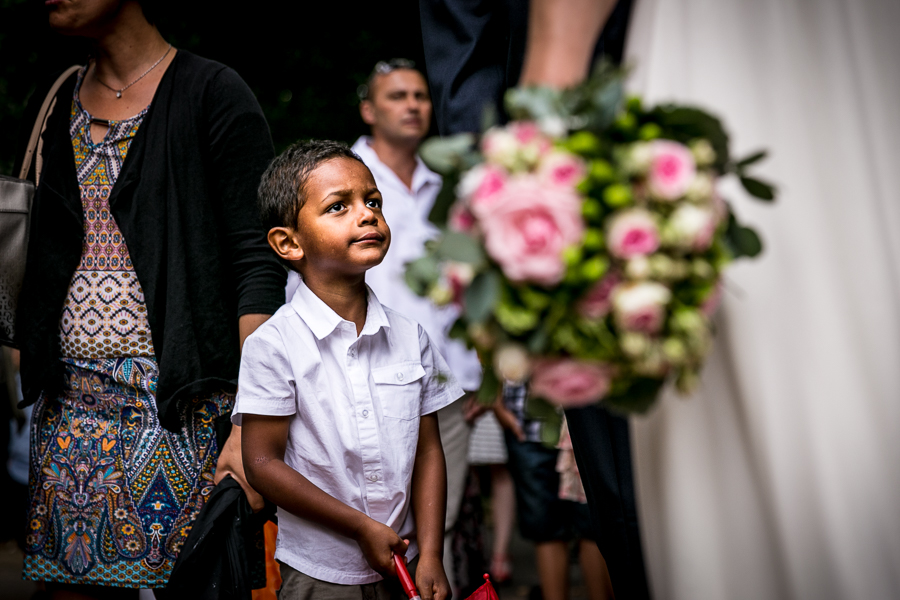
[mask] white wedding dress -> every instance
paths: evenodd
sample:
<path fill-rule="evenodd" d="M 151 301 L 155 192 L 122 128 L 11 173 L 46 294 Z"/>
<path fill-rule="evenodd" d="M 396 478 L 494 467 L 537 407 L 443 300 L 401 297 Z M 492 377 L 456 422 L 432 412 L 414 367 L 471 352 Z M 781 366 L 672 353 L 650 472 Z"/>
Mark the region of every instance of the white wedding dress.
<path fill-rule="evenodd" d="M 900 0 L 636 0 L 626 58 L 635 67 L 631 86 L 652 102 L 671 100 L 703 106 L 724 118 L 737 156 L 767 147 L 772 154 L 755 172 L 779 186 L 779 199 L 771 206 L 748 199 L 732 182 L 724 188 L 741 219 L 759 229 L 766 247 L 762 260 L 741 262 L 728 272 L 715 349 L 705 369 L 700 391 L 687 399 L 668 393 L 652 413 L 632 420 L 639 507 L 652 590 L 656 600 L 816 599 L 900 599 Z"/>

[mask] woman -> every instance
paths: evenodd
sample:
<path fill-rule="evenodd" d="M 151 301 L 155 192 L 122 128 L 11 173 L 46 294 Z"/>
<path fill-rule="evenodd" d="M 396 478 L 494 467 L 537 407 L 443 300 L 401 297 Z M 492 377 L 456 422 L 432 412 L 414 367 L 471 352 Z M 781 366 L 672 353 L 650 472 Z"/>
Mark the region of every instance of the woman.
<path fill-rule="evenodd" d="M 29 531 L 26 543 L 25 578 L 47 582 L 53 598 L 125 596 L 124 591 L 103 588 L 162 588 L 192 523 L 215 482 L 230 473 L 244 486 L 254 506 L 262 500 L 245 485 L 240 459 L 240 430 L 228 426 L 239 363 L 240 342 L 282 304 L 285 274 L 268 249 L 255 207 L 256 185 L 274 151 L 264 117 L 250 90 L 231 69 L 171 47 L 147 18 L 139 2 L 128 0 L 62 0 L 48 4 L 50 25 L 60 33 L 91 38 L 94 57 L 62 86 L 44 137 L 43 170 L 35 198 L 26 276 L 17 317 L 25 401 L 36 403 L 31 440 Z"/>

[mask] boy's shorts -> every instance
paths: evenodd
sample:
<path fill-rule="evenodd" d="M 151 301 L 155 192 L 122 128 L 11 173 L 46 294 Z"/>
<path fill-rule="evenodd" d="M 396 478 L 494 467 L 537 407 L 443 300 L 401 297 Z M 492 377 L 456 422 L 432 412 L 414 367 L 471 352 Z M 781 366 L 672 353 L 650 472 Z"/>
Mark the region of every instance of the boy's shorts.
<path fill-rule="evenodd" d="M 300 572 L 279 560 L 282 582 L 281 587 L 277 594 L 278 600 L 408 600 L 397 578 L 390 578 L 370 584 L 354 585 L 338 584 L 318 580 Z M 410 575 L 415 581 L 415 571 L 418 560 L 417 555 L 407 566 Z"/>
<path fill-rule="evenodd" d="M 588 505 L 559 498 L 560 477 L 556 469 L 558 450 L 550 448 L 539 442 L 520 442 L 507 430 L 505 434 L 509 457 L 507 465 L 515 485 L 517 515 L 521 536 L 536 543 L 555 541 L 569 541 L 575 539 L 598 539 L 592 524 Z"/>

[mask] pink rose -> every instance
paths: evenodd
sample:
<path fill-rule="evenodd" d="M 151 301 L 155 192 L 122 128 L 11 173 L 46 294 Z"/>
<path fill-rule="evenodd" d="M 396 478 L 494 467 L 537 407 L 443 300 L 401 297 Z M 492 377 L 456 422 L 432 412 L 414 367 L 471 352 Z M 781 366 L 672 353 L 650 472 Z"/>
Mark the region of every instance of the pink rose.
<path fill-rule="evenodd" d="M 609 313 L 611 306 L 611 295 L 613 290 L 620 281 L 619 275 L 615 272 L 611 272 L 593 286 L 579 301 L 576 307 L 578 314 L 585 318 L 594 320 L 599 319 L 605 316 Z"/>
<path fill-rule="evenodd" d="M 541 179 L 549 184 L 564 187 L 574 187 L 585 177 L 586 169 L 583 161 L 575 155 L 559 151 L 552 151 L 542 159 L 538 167 L 538 174 Z"/>
<path fill-rule="evenodd" d="M 448 225 L 451 230 L 464 233 L 469 233 L 473 231 L 477 220 L 468 207 L 460 202 L 455 202 L 450 209 L 448 217 Z"/>
<path fill-rule="evenodd" d="M 655 282 L 643 281 L 635 283 L 623 284 L 616 287 L 612 294 L 612 305 L 614 317 L 619 328 L 625 331 L 632 331 L 650 334 L 658 333 L 665 322 L 667 304 L 671 299 L 671 291 L 663 285 Z"/>
<path fill-rule="evenodd" d="M 482 138 L 481 147 L 482 152 L 489 163 L 502 166 L 514 172 L 528 170 L 536 164 L 542 156 L 552 148 L 552 144 L 549 138 L 541 133 L 536 123 L 528 121 L 518 121 L 510 123 L 504 127 L 494 127 L 488 130 Z"/>
<path fill-rule="evenodd" d="M 489 213 L 480 216 L 487 252 L 501 267 L 505 275 L 512 281 L 527 281 L 543 285 L 554 285 L 561 280 L 565 272 L 565 266 L 562 255 L 565 248 L 579 242 L 584 234 L 584 225 L 581 215 L 581 199 L 572 191 L 540 184 L 534 176 L 526 175 L 510 179 L 491 206 Z"/>
<path fill-rule="evenodd" d="M 610 218 L 607 228 L 607 243 L 609 250 L 612 255 L 622 259 L 627 259 L 652 253 L 658 249 L 660 241 L 656 222 L 651 213 L 643 209 L 631 209 L 616 213 Z"/>
<path fill-rule="evenodd" d="M 466 188 L 471 187 L 472 191 L 468 198 L 469 205 L 473 213 L 478 216 L 490 209 L 491 204 L 498 198 L 500 193 L 506 185 L 507 177 L 506 171 L 499 167 L 487 164 L 483 164 L 476 167 L 467 173 L 460 185 L 466 184 Z M 475 181 L 465 181 L 471 176 Z"/>
<path fill-rule="evenodd" d="M 652 159 L 648 176 L 648 187 L 651 194 L 656 198 L 662 200 L 674 200 L 683 196 L 687 192 L 696 173 L 696 167 L 693 156 L 687 147 L 679 143 L 668 140 L 656 140 L 651 143 Z"/>
<path fill-rule="evenodd" d="M 448 261 L 443 265 L 444 275 L 451 293 L 451 301 L 456 305 L 462 307 L 464 302 L 464 295 L 466 290 L 474 279 L 475 273 L 474 269 L 471 264 L 452 261 Z"/>
<path fill-rule="evenodd" d="M 600 401 L 609 391 L 612 374 L 612 368 L 601 362 L 561 358 L 554 359 L 544 358 L 534 362 L 531 383 L 531 393 L 563 408 L 572 408 L 586 406 Z"/>

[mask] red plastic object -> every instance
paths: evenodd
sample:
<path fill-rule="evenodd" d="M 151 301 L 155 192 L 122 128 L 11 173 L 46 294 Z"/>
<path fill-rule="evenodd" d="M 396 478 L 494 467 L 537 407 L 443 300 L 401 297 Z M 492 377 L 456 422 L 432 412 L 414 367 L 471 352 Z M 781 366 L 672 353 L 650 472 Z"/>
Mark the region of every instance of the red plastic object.
<path fill-rule="evenodd" d="M 394 553 L 393 558 L 399 579 L 404 590 L 410 600 L 421 600 L 414 583 L 406 567 L 405 558 Z"/>
<path fill-rule="evenodd" d="M 465 600 L 499 600 L 498 594 L 491 584 L 488 574 L 484 574 L 485 583 Z"/>

